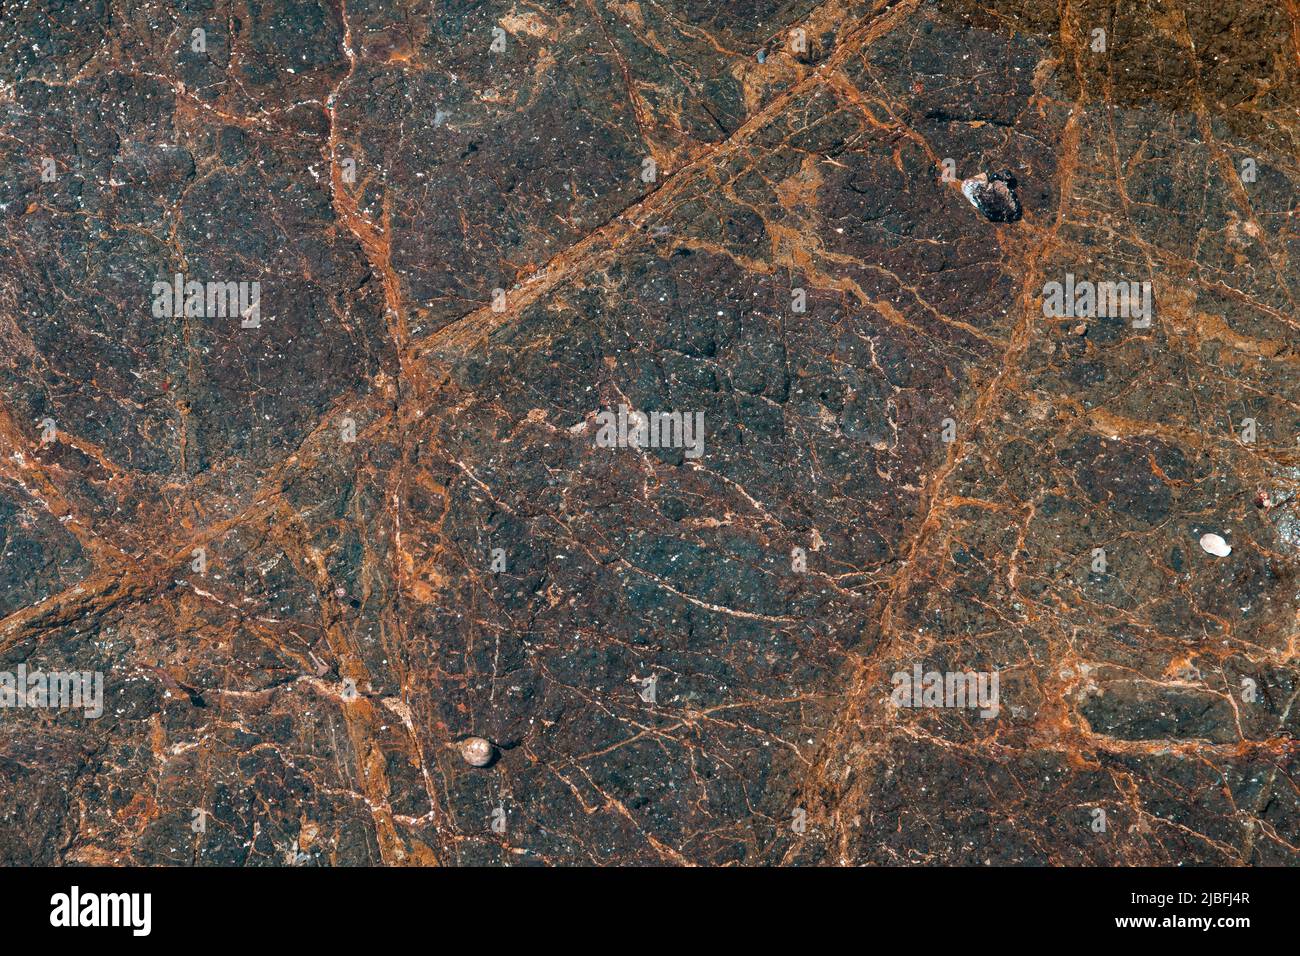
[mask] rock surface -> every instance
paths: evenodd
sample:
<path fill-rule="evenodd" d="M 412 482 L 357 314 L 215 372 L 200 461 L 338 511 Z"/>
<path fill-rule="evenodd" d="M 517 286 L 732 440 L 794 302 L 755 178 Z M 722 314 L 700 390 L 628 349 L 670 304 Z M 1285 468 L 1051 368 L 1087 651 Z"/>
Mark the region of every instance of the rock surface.
<path fill-rule="evenodd" d="M 1300 148 L 1300 14 L 1292 1 L 1220 0 L 1148 5 L 1026 0 L 396 2 L 275 0 L 262 4 L 31 0 L 6 7 L 0 30 L 0 670 L 101 672 L 103 716 L 53 706 L 0 709 L 0 862 L 51 864 L 1300 864 L 1300 671 L 1296 656 L 1300 489 Z M 997 675 L 995 717 L 968 706 L 898 705 L 896 674 Z M 702 445 L 599 440 L 619 406 L 703 420 Z M 157 315 L 155 283 L 257 283 L 256 299 L 214 315 L 206 285 L 192 314 Z M 1015 175 L 1020 221 L 991 222 L 962 197 L 961 181 L 991 169 Z M 1048 316 L 1044 285 L 1148 284 L 1150 310 L 1110 288 Z M 467 736 L 492 742 L 486 767 L 461 756 Z M 1219 559 L 1197 546 L 1208 531 L 1232 542 Z"/>

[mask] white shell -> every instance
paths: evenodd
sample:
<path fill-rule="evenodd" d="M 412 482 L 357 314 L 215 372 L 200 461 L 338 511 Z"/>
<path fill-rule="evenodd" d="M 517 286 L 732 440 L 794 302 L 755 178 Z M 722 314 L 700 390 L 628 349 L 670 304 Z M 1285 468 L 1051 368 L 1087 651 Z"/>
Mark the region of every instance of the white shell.
<path fill-rule="evenodd" d="M 1224 538 L 1217 534 L 1213 533 L 1205 533 L 1200 539 L 1200 544 L 1204 551 L 1212 555 L 1220 557 L 1227 557 L 1231 552 L 1231 546 L 1227 544 Z"/>
<path fill-rule="evenodd" d="M 494 748 L 491 742 L 481 737 L 469 737 L 459 743 L 459 749 L 462 757 L 470 766 L 481 767 L 488 765 L 492 760 L 494 753 Z"/>

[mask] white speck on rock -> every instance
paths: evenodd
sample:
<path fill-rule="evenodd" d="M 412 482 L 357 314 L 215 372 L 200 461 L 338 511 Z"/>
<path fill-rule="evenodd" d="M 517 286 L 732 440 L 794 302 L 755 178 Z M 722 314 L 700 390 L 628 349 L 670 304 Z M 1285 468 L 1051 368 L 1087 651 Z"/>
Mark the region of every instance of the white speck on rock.
<path fill-rule="evenodd" d="M 1200 544 L 1204 551 L 1212 555 L 1219 557 L 1227 557 L 1231 552 L 1231 548 L 1222 536 L 1214 533 L 1206 533 L 1200 537 Z"/>

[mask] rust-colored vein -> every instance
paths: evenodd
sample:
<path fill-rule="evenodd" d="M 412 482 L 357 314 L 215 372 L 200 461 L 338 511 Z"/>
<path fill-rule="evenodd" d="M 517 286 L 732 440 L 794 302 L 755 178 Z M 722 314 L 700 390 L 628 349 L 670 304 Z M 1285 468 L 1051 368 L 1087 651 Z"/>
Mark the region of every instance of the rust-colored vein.
<path fill-rule="evenodd" d="M 921 0 L 904 0 L 885 6 L 847 34 L 842 44 L 806 77 L 777 96 L 747 120 L 728 138 L 708 147 L 677 170 L 666 171 L 655 190 L 553 257 L 541 268 L 508 292 L 506 310 L 497 312 L 489 305 L 468 314 L 412 346 L 412 359 L 459 355 L 483 344 L 495 330 L 516 319 L 528 307 L 569 280 L 599 271 L 633 241 L 651 218 L 668 209 L 691 187 L 749 144 L 754 136 L 807 94 L 825 84 L 848 59 L 864 47 L 890 32 L 918 6 Z"/>

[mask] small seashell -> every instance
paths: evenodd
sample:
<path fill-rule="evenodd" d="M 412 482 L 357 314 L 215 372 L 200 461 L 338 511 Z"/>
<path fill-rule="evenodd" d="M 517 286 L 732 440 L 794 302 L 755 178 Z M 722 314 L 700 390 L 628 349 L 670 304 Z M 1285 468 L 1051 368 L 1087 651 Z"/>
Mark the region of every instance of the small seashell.
<path fill-rule="evenodd" d="M 495 753 L 495 747 L 490 741 L 484 738 L 475 736 L 466 738 L 459 743 L 459 748 L 462 758 L 470 765 L 476 767 L 483 767 L 491 763 Z"/>
<path fill-rule="evenodd" d="M 1200 546 L 1208 553 L 1220 557 L 1227 557 L 1231 552 L 1231 546 L 1227 544 L 1224 538 L 1217 534 L 1213 533 L 1205 533 L 1200 539 Z"/>
<path fill-rule="evenodd" d="M 961 191 L 971 204 L 990 221 L 999 222 L 1015 222 L 1021 219 L 1021 206 L 1015 191 L 1018 184 L 1015 176 L 1008 171 L 991 175 L 981 173 L 961 183 Z"/>

